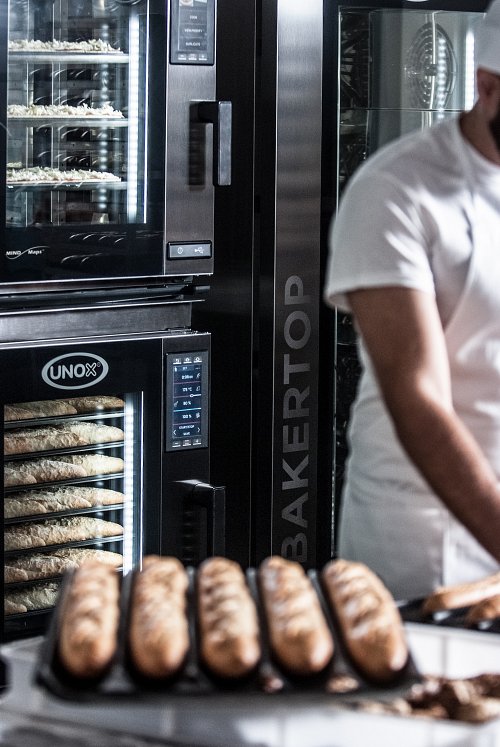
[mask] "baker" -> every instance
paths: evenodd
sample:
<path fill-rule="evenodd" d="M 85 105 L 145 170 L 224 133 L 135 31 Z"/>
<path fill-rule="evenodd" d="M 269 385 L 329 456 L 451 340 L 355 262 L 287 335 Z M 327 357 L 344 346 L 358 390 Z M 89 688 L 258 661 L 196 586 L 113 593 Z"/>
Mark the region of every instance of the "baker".
<path fill-rule="evenodd" d="M 350 419 L 349 454 L 341 506 L 338 553 L 342 557 L 363 561 L 379 574 L 395 596 L 401 599 L 425 595 L 438 586 L 469 582 L 500 569 L 500 8 L 500 0 L 493 0 L 475 33 L 477 99 L 471 110 L 386 145 L 362 165 L 346 187 L 330 233 L 330 252 L 325 291 L 326 302 L 352 314 L 358 331 L 362 374 Z"/>

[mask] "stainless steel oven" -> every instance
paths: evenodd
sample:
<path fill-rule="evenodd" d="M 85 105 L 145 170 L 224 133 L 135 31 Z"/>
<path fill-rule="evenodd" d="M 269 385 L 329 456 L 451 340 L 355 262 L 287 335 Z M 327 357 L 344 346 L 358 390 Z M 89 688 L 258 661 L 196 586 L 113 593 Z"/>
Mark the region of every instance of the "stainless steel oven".
<path fill-rule="evenodd" d="M 34 633 L 43 629 L 56 600 L 62 573 L 90 556 L 112 564 L 124 572 L 139 565 L 144 554 L 173 554 L 192 566 L 211 554 L 224 554 L 224 488 L 211 486 L 209 451 L 210 335 L 183 328 L 147 332 L 123 331 L 100 335 L 86 333 L 83 321 L 78 335 L 46 339 L 35 333 L 33 338 L 0 342 L 0 381 L 3 442 L 3 488 L 4 640 Z M 133 328 L 130 313 L 124 315 L 124 324 Z M 63 318 L 78 325 L 70 311 Z M 51 314 L 40 322 L 41 328 L 49 322 Z M 9 322 L 15 326 L 16 319 L 9 315 Z M 165 316 L 164 306 L 158 312 Z"/>
<path fill-rule="evenodd" d="M 125 284 L 166 283 L 171 278 L 211 275 L 214 262 L 214 197 L 216 185 L 228 185 L 231 180 L 231 101 L 216 101 L 216 0 L 7 0 L 0 11 L 0 290 L 12 292 Z"/>

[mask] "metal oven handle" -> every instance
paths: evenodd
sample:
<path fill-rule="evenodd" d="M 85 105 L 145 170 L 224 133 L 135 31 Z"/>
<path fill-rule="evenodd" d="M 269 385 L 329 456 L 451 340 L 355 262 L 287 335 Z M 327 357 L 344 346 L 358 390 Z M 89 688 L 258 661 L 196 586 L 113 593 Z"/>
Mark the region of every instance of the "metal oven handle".
<path fill-rule="evenodd" d="M 206 557 L 217 555 L 220 556 L 225 556 L 225 486 L 215 486 L 194 480 L 187 480 L 180 483 L 190 491 L 184 496 L 184 507 L 187 508 L 194 506 L 205 509 L 207 538 Z"/>
<path fill-rule="evenodd" d="M 231 161 L 232 139 L 232 102 L 228 101 L 206 101 L 197 103 L 197 110 L 199 122 L 213 123 L 213 184 L 217 186 L 229 186 L 231 183 Z"/>

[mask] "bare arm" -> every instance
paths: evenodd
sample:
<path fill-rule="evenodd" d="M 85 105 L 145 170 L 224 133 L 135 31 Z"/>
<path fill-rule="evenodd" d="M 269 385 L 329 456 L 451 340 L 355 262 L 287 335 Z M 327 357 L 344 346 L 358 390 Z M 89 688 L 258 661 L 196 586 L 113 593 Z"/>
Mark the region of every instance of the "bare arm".
<path fill-rule="evenodd" d="M 500 562 L 500 493 L 497 478 L 474 438 L 453 410 L 448 361 L 443 331 L 433 296 L 417 290 L 391 287 L 357 290 L 347 294 L 357 325 L 374 366 L 381 391 L 403 447 L 433 490 L 448 508 L 469 530 L 483 546 Z"/>

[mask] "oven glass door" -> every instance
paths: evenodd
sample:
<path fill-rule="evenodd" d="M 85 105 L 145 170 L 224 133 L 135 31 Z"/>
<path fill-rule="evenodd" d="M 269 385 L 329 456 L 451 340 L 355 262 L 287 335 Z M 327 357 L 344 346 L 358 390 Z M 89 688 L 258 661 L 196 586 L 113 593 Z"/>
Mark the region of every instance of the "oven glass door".
<path fill-rule="evenodd" d="M 6 24 L 9 32 L 0 50 L 6 69 L 6 89 L 0 119 L 5 120 L 6 144 L 4 216 L 0 228 L 4 234 L 0 283 L 32 283 L 86 279 L 179 275 L 193 271 L 186 257 L 194 259 L 194 270 L 206 273 L 211 254 L 210 230 L 197 231 L 196 226 L 168 233 L 165 210 L 167 139 L 173 140 L 170 150 L 182 171 L 177 175 L 189 199 L 187 139 L 190 97 L 204 99 L 188 79 L 180 83 L 185 88 L 177 95 L 168 80 L 169 4 L 160 0 L 65 0 L 55 3 L 51 0 L 8 0 Z M 214 0 L 190 0 L 193 29 L 205 32 Z M 208 64 L 188 65 L 187 75 L 195 80 Z M 197 201 L 213 189 L 199 184 L 193 194 Z M 171 238 L 183 248 L 177 252 L 166 245 Z M 177 122 L 174 115 L 179 109 L 178 95 L 185 99 Z M 172 135 L 167 130 L 167 120 L 172 120 Z M 175 0 L 184 8 L 186 0 Z M 171 215 L 180 214 L 176 206 Z"/>
<path fill-rule="evenodd" d="M 63 574 L 89 557 L 112 565 L 124 573 L 137 565 L 144 552 L 159 548 L 157 540 L 161 501 L 161 401 L 162 357 L 161 340 L 138 343 L 50 347 L 1 352 L 3 401 L 4 585 L 4 632 L 6 637 L 31 633 L 42 625 L 55 603 Z"/>

